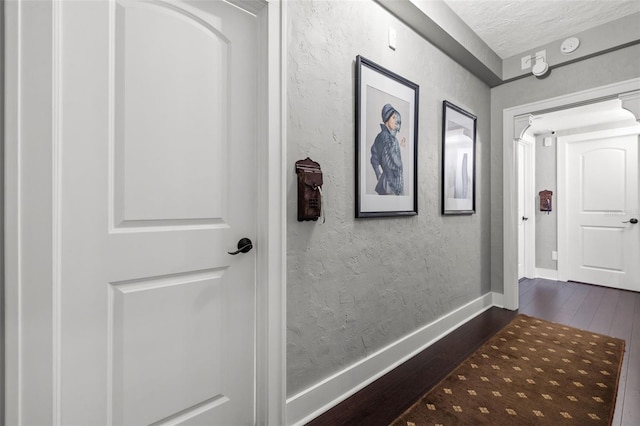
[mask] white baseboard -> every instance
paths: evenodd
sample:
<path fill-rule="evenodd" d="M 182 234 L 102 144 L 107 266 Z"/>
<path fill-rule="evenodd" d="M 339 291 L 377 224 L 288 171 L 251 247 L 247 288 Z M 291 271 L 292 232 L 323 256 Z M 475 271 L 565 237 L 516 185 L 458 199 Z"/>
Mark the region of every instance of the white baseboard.
<path fill-rule="evenodd" d="M 502 306 L 495 301 L 502 301 L 502 294 L 487 293 L 397 341 L 326 379 L 299 393 L 287 399 L 286 404 L 286 412 L 287 424 L 292 426 L 303 425 L 339 403 L 390 371 L 425 349 L 463 324 L 495 305 Z"/>
<path fill-rule="evenodd" d="M 504 295 L 505 294 L 501 293 L 491 292 L 492 298 L 492 305 L 496 307 L 503 308 L 504 308 Z"/>
<path fill-rule="evenodd" d="M 536 268 L 536 277 L 546 279 L 558 281 L 558 271 L 556 270 L 552 270 L 541 268 Z"/>

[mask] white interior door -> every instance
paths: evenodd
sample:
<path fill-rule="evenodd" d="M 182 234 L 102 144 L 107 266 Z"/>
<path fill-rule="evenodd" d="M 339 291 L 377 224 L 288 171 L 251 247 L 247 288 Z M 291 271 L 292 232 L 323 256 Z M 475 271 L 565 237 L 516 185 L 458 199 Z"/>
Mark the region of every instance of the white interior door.
<path fill-rule="evenodd" d="M 566 196 L 564 222 L 559 228 L 566 228 L 566 235 L 561 252 L 566 264 L 560 265 L 568 280 L 583 282 L 630 290 L 640 291 L 640 225 L 631 223 L 639 217 L 638 190 L 638 127 L 591 133 L 560 138 L 566 169 L 562 176 L 565 190 L 558 197 Z"/>
<path fill-rule="evenodd" d="M 522 139 L 518 140 L 517 145 L 517 154 L 518 158 L 517 169 L 518 182 L 517 195 L 518 209 L 517 213 L 518 217 L 518 278 L 533 278 L 535 275 L 534 271 L 535 267 L 535 225 L 533 208 L 533 204 L 535 157 L 535 141 L 527 135 Z"/>
<path fill-rule="evenodd" d="M 518 213 L 518 278 L 520 279 L 525 276 L 525 243 L 526 239 L 525 228 L 528 219 L 525 210 L 525 180 L 524 165 L 525 149 L 524 144 L 518 140 Z"/>
<path fill-rule="evenodd" d="M 46 248 L 52 247 L 52 258 L 39 267 L 53 270 L 52 304 L 40 312 L 33 296 L 39 281 L 22 274 L 19 365 L 43 366 L 42 372 L 21 368 L 17 378 L 19 399 L 17 419 L 24 424 L 107 425 L 177 424 L 246 425 L 255 423 L 255 250 L 236 256 L 229 255 L 241 237 L 256 238 L 255 196 L 258 34 L 256 17 L 222 1 L 111 1 L 23 2 L 23 26 L 24 48 L 52 32 L 54 45 L 51 69 L 46 67 L 47 55 L 25 55 L 24 60 L 45 61 L 40 67 L 24 69 L 50 73 L 53 104 L 35 102 L 42 92 L 25 87 L 21 97 L 25 122 L 33 121 L 40 108 L 51 108 L 53 148 L 26 142 L 39 139 L 24 133 L 21 160 L 25 170 L 44 159 L 42 173 L 49 173 L 52 190 L 51 210 L 39 212 L 27 208 L 32 199 L 47 203 L 47 197 L 27 192 L 22 201 L 24 222 L 39 224 L 38 217 L 53 219 L 52 239 L 27 228 L 20 237 L 24 248 L 39 237 Z M 52 8 L 53 22 L 37 21 L 43 15 L 31 11 Z M 48 366 L 52 368 L 53 382 L 46 380 Z M 37 252 L 23 254 L 29 263 Z M 33 351 L 38 340 L 46 350 Z M 29 177 L 23 176 L 22 185 L 29 187 Z M 52 327 L 53 346 L 47 342 Z M 45 288 L 41 300 L 50 300 Z M 51 122 L 41 121 L 44 132 Z"/>

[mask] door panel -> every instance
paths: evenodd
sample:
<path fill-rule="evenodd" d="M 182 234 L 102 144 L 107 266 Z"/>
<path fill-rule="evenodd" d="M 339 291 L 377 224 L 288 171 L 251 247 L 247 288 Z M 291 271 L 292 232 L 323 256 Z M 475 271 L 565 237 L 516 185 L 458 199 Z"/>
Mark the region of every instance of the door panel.
<path fill-rule="evenodd" d="M 256 96 L 257 18 L 225 2 L 118 1 L 63 2 L 60 8 L 61 36 L 59 89 L 62 151 L 60 158 L 60 265 L 59 396 L 61 424 L 171 424 L 246 425 L 254 423 L 255 295 L 255 251 L 234 257 L 227 254 L 242 236 L 254 238 L 256 230 L 252 175 L 243 171 L 255 169 L 256 127 Z"/>
<path fill-rule="evenodd" d="M 123 2 L 117 4 L 115 19 L 115 101 L 116 105 L 115 126 L 115 154 L 114 175 L 117 182 L 114 195 L 118 201 L 116 215 L 124 221 L 141 220 L 201 219 L 218 220 L 226 214 L 222 191 L 226 184 L 226 154 L 228 99 L 226 79 L 229 65 L 229 42 L 220 31 L 199 17 L 181 8 L 164 3 Z"/>
<path fill-rule="evenodd" d="M 224 310 L 222 289 L 223 285 L 223 271 L 179 275 L 112 285 L 112 310 L 113 338 L 111 351 L 113 366 L 114 424 L 149 424 L 159 419 L 165 419 L 187 408 L 211 401 L 228 402 L 227 391 L 223 386 L 223 340 L 221 326 Z"/>
<path fill-rule="evenodd" d="M 609 227 L 598 227 L 582 226 L 582 267 L 610 271 L 624 272 L 624 266 L 623 262 L 624 256 L 624 229 Z M 606 248 L 604 251 L 602 247 Z"/>
<path fill-rule="evenodd" d="M 581 153 L 582 158 L 581 185 L 583 192 L 581 199 L 581 212 L 588 213 L 604 214 L 611 213 L 624 213 L 626 206 L 626 180 L 629 166 L 625 158 L 627 154 L 627 149 L 599 148 L 595 147 L 592 151 Z M 606 145 L 606 139 L 601 142 Z"/>
<path fill-rule="evenodd" d="M 619 131 L 607 134 L 603 132 L 572 137 L 566 148 L 567 168 L 566 172 L 568 240 L 568 279 L 583 282 L 631 290 L 640 291 L 640 269 L 638 260 L 640 256 L 640 228 L 625 222 L 638 215 L 638 135 L 629 131 Z"/>

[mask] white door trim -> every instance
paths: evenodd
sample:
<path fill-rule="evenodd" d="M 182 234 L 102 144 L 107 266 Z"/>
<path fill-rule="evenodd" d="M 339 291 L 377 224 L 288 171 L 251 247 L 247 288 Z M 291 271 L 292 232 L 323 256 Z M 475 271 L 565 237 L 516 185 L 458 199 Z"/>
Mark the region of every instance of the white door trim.
<path fill-rule="evenodd" d="M 286 160 L 286 130 L 287 126 L 286 93 L 286 50 L 287 42 L 286 31 L 286 2 L 279 0 L 267 0 L 268 4 L 261 17 L 261 24 L 267 28 L 266 46 L 261 51 L 260 63 L 267 72 L 266 83 L 261 86 L 266 90 L 260 94 L 267 109 L 262 111 L 268 137 L 266 144 L 260 144 L 256 157 L 261 186 L 258 190 L 258 236 L 262 250 L 257 251 L 257 296 L 256 331 L 257 335 L 256 382 L 257 425 L 285 425 L 286 387 Z M 261 219 L 260 211 L 265 214 Z"/>
<path fill-rule="evenodd" d="M 640 89 L 640 77 L 629 80 L 540 101 L 509 108 L 503 110 L 503 272 L 503 288 L 505 309 L 518 310 L 517 263 L 518 234 L 517 227 L 517 199 L 515 141 L 521 135 L 514 135 L 516 128 L 516 117 L 541 111 L 559 109 L 613 97 L 623 93 L 635 91 Z"/>
<path fill-rule="evenodd" d="M 558 281 L 568 281 L 569 262 L 568 261 L 569 240 L 568 236 L 569 230 L 569 223 L 567 203 L 567 198 L 564 194 L 568 193 L 566 167 L 568 159 L 567 154 L 568 145 L 606 137 L 626 136 L 627 135 L 638 134 L 638 126 L 633 126 L 601 131 L 589 132 L 566 136 L 557 138 L 558 157 L 557 160 L 557 196 L 555 201 L 558 220 Z"/>
<path fill-rule="evenodd" d="M 18 148 L 19 130 L 19 93 L 18 88 L 20 84 L 18 45 L 19 23 L 19 10 L 16 2 L 4 2 L 5 28 L 5 87 L 4 110 L 5 127 L 4 138 L 4 180 L 5 184 L 4 223 L 4 256 L 5 270 L 4 283 L 5 297 L 4 301 L 5 351 L 5 377 L 4 390 L 5 424 L 19 424 L 20 402 L 17 393 L 8 391 L 16 388 L 20 381 L 20 348 L 18 324 L 20 299 L 19 286 L 19 257 L 20 243 L 18 230 L 20 225 L 19 218 L 19 194 L 20 182 L 18 178 L 19 168 L 19 153 Z"/>
<path fill-rule="evenodd" d="M 28 316 L 35 326 L 48 327 L 52 340 L 41 343 L 44 350 L 53 353 L 55 315 L 52 285 L 55 281 L 54 237 L 57 232 L 51 207 L 56 190 L 49 182 L 54 161 L 53 153 L 43 153 L 42 164 L 25 164 L 21 157 L 22 145 L 53 138 L 46 128 L 54 121 L 52 104 L 54 87 L 50 76 L 55 66 L 50 60 L 40 61 L 35 67 L 33 56 L 25 55 L 25 51 L 36 46 L 53 55 L 54 46 L 49 39 L 42 47 L 36 37 L 29 39 L 30 30 L 22 20 L 28 13 L 38 17 L 39 31 L 51 31 L 56 9 L 51 5 L 43 7 L 23 0 L 5 3 L 5 194 L 5 325 L 5 424 L 22 425 L 22 412 L 32 404 L 42 404 L 44 410 L 51 413 L 48 423 L 56 424 L 54 400 L 24 401 L 20 398 L 21 388 L 29 379 L 27 353 L 22 335 L 23 317 Z M 257 155 L 259 188 L 257 202 L 258 219 L 257 284 L 256 422 L 261 425 L 280 425 L 285 423 L 286 379 L 286 311 L 286 180 L 285 176 L 286 146 L 286 54 L 285 1 L 268 0 L 256 11 L 264 36 L 259 59 L 263 77 L 261 85 L 265 89 L 258 97 L 263 106 L 260 120 L 262 132 L 267 137 L 259 145 Z M 41 90 L 44 103 L 37 116 L 24 117 L 20 114 L 22 91 Z M 55 394 L 55 367 L 53 358 L 50 364 L 37 366 L 43 391 Z M 23 304 L 26 298 L 32 300 L 35 295 L 41 300 L 42 310 L 28 311 Z M 30 268 L 35 258 L 48 260 L 53 267 L 33 272 Z M 40 122 L 41 131 L 23 132 L 29 122 Z M 26 238 L 23 229 L 30 227 L 29 236 L 40 235 L 41 239 Z M 29 83 L 25 78 L 27 68 L 30 72 Z M 37 82 L 39 87 L 29 87 L 31 82 Z M 28 212 L 40 212 L 36 217 Z"/>

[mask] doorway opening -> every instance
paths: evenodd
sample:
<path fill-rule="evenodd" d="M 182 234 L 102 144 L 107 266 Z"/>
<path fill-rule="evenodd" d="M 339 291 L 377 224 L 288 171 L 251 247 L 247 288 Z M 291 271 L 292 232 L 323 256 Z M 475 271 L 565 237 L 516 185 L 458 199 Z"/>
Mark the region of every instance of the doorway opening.
<path fill-rule="evenodd" d="M 633 112 L 637 120 L 640 116 L 640 79 L 636 78 L 622 82 L 559 97 L 506 109 L 503 113 L 503 156 L 504 160 L 503 177 L 503 275 L 504 308 L 516 310 L 518 306 L 518 218 L 518 187 L 517 146 L 515 142 L 523 137 L 535 122 L 535 117 L 553 112 L 568 110 L 575 107 L 593 104 L 607 100 L 619 99 L 623 108 Z"/>

